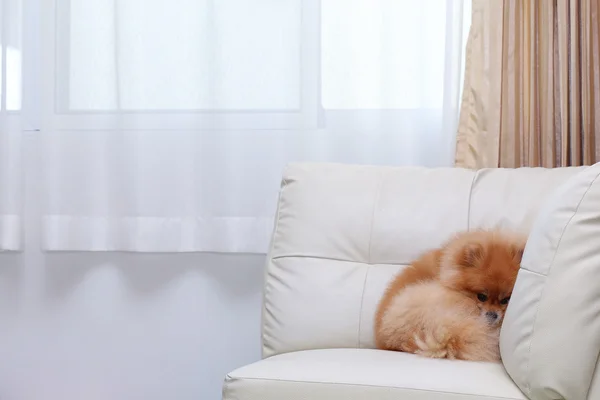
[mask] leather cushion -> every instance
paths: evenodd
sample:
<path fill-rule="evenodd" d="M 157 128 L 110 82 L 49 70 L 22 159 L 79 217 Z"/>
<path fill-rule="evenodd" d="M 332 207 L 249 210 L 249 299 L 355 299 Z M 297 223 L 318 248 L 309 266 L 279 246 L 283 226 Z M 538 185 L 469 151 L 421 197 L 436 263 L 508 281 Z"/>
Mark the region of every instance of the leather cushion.
<path fill-rule="evenodd" d="M 500 341 L 503 361 L 508 372 L 523 391 L 532 399 L 557 399 L 582 400 L 587 398 L 600 350 L 600 163 L 582 171 L 570 178 L 547 199 L 534 223 L 525 251 L 521 267 L 502 329 Z"/>
<path fill-rule="evenodd" d="M 541 204 L 552 191 L 580 169 L 576 168 L 545 169 L 541 168 L 497 169 L 474 171 L 455 168 L 389 167 L 303 163 L 290 165 L 284 174 L 271 250 L 267 259 L 262 331 L 264 357 L 286 352 L 322 348 L 374 348 L 373 320 L 377 304 L 387 284 L 398 271 L 422 252 L 438 246 L 457 231 L 482 227 L 503 227 L 528 232 Z"/>
<path fill-rule="evenodd" d="M 231 372 L 227 377 L 223 392 L 223 400 L 279 400 L 283 399 L 338 400 L 431 400 L 526 399 L 499 363 L 480 363 L 449 360 L 435 360 L 404 353 L 365 349 L 328 349 L 295 352 L 274 356 Z"/>

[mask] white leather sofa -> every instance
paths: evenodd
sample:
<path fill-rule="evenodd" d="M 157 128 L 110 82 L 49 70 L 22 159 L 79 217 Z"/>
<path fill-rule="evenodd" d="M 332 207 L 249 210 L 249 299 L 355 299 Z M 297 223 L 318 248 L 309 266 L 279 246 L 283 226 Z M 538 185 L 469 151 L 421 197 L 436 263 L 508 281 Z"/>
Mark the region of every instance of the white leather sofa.
<path fill-rule="evenodd" d="M 454 232 L 482 227 L 500 227 L 529 232 L 540 206 L 557 187 L 585 168 L 531 169 L 494 169 L 475 171 L 451 168 L 432 169 L 407 167 L 399 168 L 326 164 L 294 164 L 287 168 L 283 178 L 274 232 L 266 267 L 262 324 L 263 360 L 228 373 L 223 390 L 223 400 L 346 400 L 527 399 L 526 395 L 509 375 L 502 364 L 428 359 L 405 353 L 374 350 L 373 321 L 376 304 L 391 277 L 422 252 L 439 245 Z M 538 398 L 564 398 L 550 394 Z"/>

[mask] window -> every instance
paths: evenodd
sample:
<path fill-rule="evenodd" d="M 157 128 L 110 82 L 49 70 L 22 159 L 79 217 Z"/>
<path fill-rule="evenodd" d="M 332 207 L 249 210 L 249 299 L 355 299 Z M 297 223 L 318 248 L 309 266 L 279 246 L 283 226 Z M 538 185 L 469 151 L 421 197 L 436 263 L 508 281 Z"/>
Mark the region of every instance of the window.
<path fill-rule="evenodd" d="M 22 64 L 22 50 L 21 23 L 21 3 L 18 1 L 0 1 L 0 42 L 1 46 L 0 59 L 0 92 L 1 96 L 0 105 L 0 110 L 12 112 L 21 110 Z"/>
<path fill-rule="evenodd" d="M 165 0 L 57 0 L 55 57 L 56 74 L 48 77 L 56 80 L 55 94 L 57 114 L 74 116 L 58 125 L 81 129 L 108 129 L 114 125 L 114 119 L 107 120 L 106 115 L 120 113 L 119 126 L 126 129 L 323 129 L 323 113 L 329 110 L 440 110 L 448 100 L 443 91 L 449 70 L 461 66 L 449 66 L 447 53 L 457 23 L 452 10 L 459 2 L 442 0 L 181 0 L 175 3 Z M 83 123 L 76 122 L 81 114 L 94 114 Z"/>
<path fill-rule="evenodd" d="M 322 37 L 321 50 L 322 80 L 322 102 L 325 109 L 400 109 L 441 108 L 443 99 L 439 92 L 444 86 L 444 78 L 446 51 L 446 24 L 447 12 L 452 2 L 435 0 L 322 0 Z"/>
<path fill-rule="evenodd" d="M 251 1 L 213 0 L 180 0 L 175 3 L 165 0 L 129 0 L 116 2 L 103 0 L 65 0 L 58 2 L 59 30 L 60 68 L 64 75 L 59 81 L 60 109 L 64 111 L 90 110 L 161 111 L 255 111 L 274 110 L 291 111 L 300 109 L 301 50 L 300 45 L 302 0 L 255 0 Z"/>

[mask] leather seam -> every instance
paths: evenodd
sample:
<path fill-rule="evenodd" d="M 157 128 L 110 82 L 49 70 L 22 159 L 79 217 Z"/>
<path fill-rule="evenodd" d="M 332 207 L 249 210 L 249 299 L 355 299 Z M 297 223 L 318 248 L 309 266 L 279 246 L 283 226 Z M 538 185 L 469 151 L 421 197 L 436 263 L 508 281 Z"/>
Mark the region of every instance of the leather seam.
<path fill-rule="evenodd" d="M 600 176 L 599 172 L 593 180 L 590 183 L 578 202 L 577 206 L 567 222 L 563 228 L 555 249 L 551 263 L 550 263 L 546 277 L 550 276 L 555 262 L 556 256 L 559 250 L 563 238 L 566 231 L 576 214 L 577 214 L 582 203 L 589 191 Z M 536 330 L 536 325 L 539 314 L 540 305 L 544 296 L 546 285 L 545 283 L 537 303 L 535 315 L 530 335 L 531 339 L 529 342 L 526 369 L 526 374 L 529 378 L 526 382 L 526 387 L 529 397 L 531 397 L 531 387 L 530 383 L 531 377 L 530 365 L 531 357 L 531 349 Z"/>
<path fill-rule="evenodd" d="M 274 226 L 269 251 L 267 257 L 265 270 L 263 274 L 263 282 L 261 316 L 261 358 L 265 359 L 265 334 L 266 320 L 265 316 L 267 306 L 268 282 L 271 269 L 271 263 L 276 259 L 270 256 L 274 250 L 275 239 L 278 231 L 280 214 L 281 202 L 284 192 L 288 185 L 287 172 L 290 169 L 288 164 L 284 169 L 281 189 L 278 196 L 277 207 Z"/>
<path fill-rule="evenodd" d="M 368 278 L 368 276 L 373 266 L 372 264 L 369 264 L 365 273 L 365 276 L 363 284 L 363 288 L 361 297 L 361 301 L 359 313 L 359 324 L 358 329 L 357 348 L 361 348 L 362 316 L 363 315 L 364 299 L 366 289 L 366 285 Z"/>
<path fill-rule="evenodd" d="M 293 380 L 270 378 L 235 377 L 229 375 L 226 377 L 232 380 L 247 380 L 260 381 L 281 382 L 294 383 L 309 384 L 342 386 L 363 387 L 387 389 L 391 389 L 420 392 L 431 393 L 435 393 L 457 395 L 467 396 L 479 399 L 483 397 L 483 398 L 499 400 L 521 400 L 517 397 L 491 396 L 459 392 L 443 391 L 414 388 L 409 388 L 394 386 L 388 386 L 368 384 L 352 383 L 323 382 L 311 381 Z"/>
<path fill-rule="evenodd" d="M 598 361 L 600 357 L 600 353 L 596 358 L 596 362 L 594 366 L 594 370 L 592 372 L 592 378 L 588 387 L 586 394 L 586 399 L 589 399 L 590 391 L 594 381 L 594 377 L 598 368 Z"/>
<path fill-rule="evenodd" d="M 377 191 L 375 194 L 373 203 L 370 228 L 370 232 L 368 250 L 368 263 L 370 264 L 372 263 L 371 258 L 371 253 L 373 233 L 375 222 L 375 217 L 377 206 L 380 196 L 383 184 L 384 173 L 382 172 L 380 175 Z"/>
<path fill-rule="evenodd" d="M 472 197 L 473 193 L 473 189 L 475 181 L 476 180 L 479 173 L 479 171 L 474 171 L 473 177 L 472 180 L 470 187 L 468 199 L 467 221 L 467 231 L 470 231 L 471 217 Z"/>
<path fill-rule="evenodd" d="M 271 260 L 276 260 L 288 258 L 306 258 L 313 259 L 334 261 L 351 263 L 367 265 L 385 265 L 402 266 L 406 266 L 410 264 L 410 262 L 384 262 L 372 263 L 360 261 L 332 257 L 313 255 L 309 255 L 292 254 L 288 255 L 283 255 L 272 257 Z"/>
<path fill-rule="evenodd" d="M 375 216 L 383 184 L 384 177 L 384 173 L 381 171 L 377 190 L 375 194 L 373 203 L 371 219 L 370 230 L 369 242 L 368 249 L 368 265 L 367 269 L 363 283 L 363 287 L 361 297 L 361 301 L 359 310 L 358 327 L 357 348 L 361 348 L 360 337 L 361 339 L 362 318 L 364 303 L 364 299 L 366 288 L 367 279 L 372 266 L 372 259 L 371 255 L 372 245 L 373 233 L 375 222 Z"/>
<path fill-rule="evenodd" d="M 526 268 L 521 267 L 520 269 L 529 273 L 542 277 L 546 278 L 549 276 L 545 275 L 545 274 L 530 270 Z"/>

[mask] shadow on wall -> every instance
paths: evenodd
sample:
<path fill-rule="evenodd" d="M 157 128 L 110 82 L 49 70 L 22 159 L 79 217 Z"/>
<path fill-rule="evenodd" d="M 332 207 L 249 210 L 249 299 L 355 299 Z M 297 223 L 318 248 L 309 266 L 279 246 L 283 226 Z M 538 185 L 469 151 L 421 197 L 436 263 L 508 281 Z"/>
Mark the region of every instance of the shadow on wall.
<path fill-rule="evenodd" d="M 172 398 L 218 400 L 221 395 L 221 384 L 226 373 L 239 366 L 258 360 L 260 356 L 260 320 L 264 255 L 185 254 L 60 253 L 40 256 L 41 266 L 25 265 L 19 255 L 0 255 L 0 326 L 8 368 L 0 368 L 0 384 L 8 391 L 7 398 L 15 398 L 162 399 Z M 24 368 L 11 368 L 17 364 Z"/>
<path fill-rule="evenodd" d="M 62 253 L 46 255 L 46 267 L 51 273 L 46 276 L 46 291 L 48 300 L 57 299 L 68 295 L 85 281 L 88 276 L 98 270 L 108 268 L 122 277 L 124 285 L 138 296 L 151 296 L 186 276 L 197 274 L 201 275 L 211 282 L 212 290 L 218 289 L 232 296 L 246 296 L 256 291 L 257 285 L 262 287 L 262 273 L 256 269 L 262 269 L 264 256 L 223 254 L 145 254 L 123 253 Z"/>
<path fill-rule="evenodd" d="M 7 315 L 16 313 L 18 310 L 20 292 L 18 282 L 22 280 L 24 272 L 23 265 L 23 259 L 19 254 L 9 253 L 4 254 L 0 254 L 0 297 L 3 301 L 0 301 L 0 315 Z M 3 324 L 1 320 L 0 322 L 0 329 Z"/>

